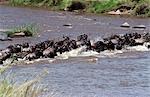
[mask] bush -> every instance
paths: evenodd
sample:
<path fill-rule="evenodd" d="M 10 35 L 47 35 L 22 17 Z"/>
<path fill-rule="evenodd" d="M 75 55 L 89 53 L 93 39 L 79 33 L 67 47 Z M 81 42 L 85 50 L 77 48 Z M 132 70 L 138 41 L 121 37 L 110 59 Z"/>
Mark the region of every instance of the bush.
<path fill-rule="evenodd" d="M 110 0 L 106 1 L 91 1 L 91 4 L 89 5 L 89 9 L 91 12 L 98 13 L 103 13 L 111 10 L 116 8 L 119 2 L 118 0 Z"/>
<path fill-rule="evenodd" d="M 12 37 L 15 33 L 19 33 L 22 32 L 26 35 L 24 36 L 33 36 L 37 33 L 37 29 L 34 24 L 29 24 L 27 25 L 27 24 L 22 26 L 16 27 L 15 27 L 11 30 L 6 32 L 8 36 L 8 37 Z"/>
<path fill-rule="evenodd" d="M 49 71 L 45 70 L 41 73 L 43 74 L 41 74 L 32 80 L 25 82 L 19 85 L 16 85 L 12 83 L 5 78 L 1 79 L 0 80 L 0 97 L 39 97 L 39 96 L 42 92 L 42 88 L 36 85 L 41 79 L 43 77 L 47 74 L 49 73 L 47 72 Z M 2 74 L 7 68 L 3 68 L 3 71 L 0 71 L 0 77 Z M 1 70 L 1 66 L 0 68 Z"/>
<path fill-rule="evenodd" d="M 130 7 L 131 9 L 129 10 L 133 10 L 132 13 L 134 15 L 145 15 L 149 16 L 150 4 L 150 0 L 93 0 L 89 1 L 83 0 L 10 0 L 10 3 L 13 5 L 28 5 L 39 6 L 37 7 L 41 6 L 48 7 L 52 9 L 53 10 L 63 10 L 69 8 L 71 4 L 73 4 L 75 2 L 80 2 L 80 4 L 85 5 L 85 9 L 83 6 L 82 10 L 83 9 L 88 12 L 99 13 L 103 13 L 113 10 L 119 9 L 120 6 L 124 6 L 125 5 Z M 79 10 L 82 8 L 76 8 L 78 7 L 74 8 L 75 9 Z"/>
<path fill-rule="evenodd" d="M 139 3 L 134 9 L 134 14 L 137 15 L 145 15 L 149 13 L 150 11 L 150 6 L 148 4 L 144 3 Z"/>
<path fill-rule="evenodd" d="M 0 82 L 0 97 L 37 97 L 40 93 L 41 92 L 40 88 L 34 86 L 34 85 L 37 81 L 38 80 L 33 80 L 26 82 L 21 85 L 14 85 L 7 81 L 8 80 L 3 80 L 1 81 Z"/>

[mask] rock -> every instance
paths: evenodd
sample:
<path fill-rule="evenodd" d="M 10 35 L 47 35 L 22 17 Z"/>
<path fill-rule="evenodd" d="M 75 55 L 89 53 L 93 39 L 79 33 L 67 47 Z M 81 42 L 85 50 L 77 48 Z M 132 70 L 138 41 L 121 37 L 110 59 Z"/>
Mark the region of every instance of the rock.
<path fill-rule="evenodd" d="M 119 9 L 116 11 L 112 11 L 108 12 L 108 14 L 113 15 L 129 15 L 130 14 L 130 10 L 120 11 Z"/>
<path fill-rule="evenodd" d="M 111 15 L 116 15 L 116 12 L 115 11 L 111 11 L 107 13 Z"/>
<path fill-rule="evenodd" d="M 116 14 L 121 14 L 121 12 L 122 11 L 118 10 L 117 9 Z"/>
<path fill-rule="evenodd" d="M 146 26 L 144 25 L 137 25 L 132 28 L 134 28 L 145 29 L 146 29 Z"/>
<path fill-rule="evenodd" d="M 129 23 L 126 22 L 124 23 L 119 27 L 124 27 L 129 28 L 130 27 Z"/>
<path fill-rule="evenodd" d="M 72 26 L 72 24 L 68 23 L 69 24 L 65 24 L 62 26 Z"/>
<path fill-rule="evenodd" d="M 18 32 L 20 33 L 15 33 L 9 37 L 25 37 L 26 36 L 24 32 Z"/>
<path fill-rule="evenodd" d="M 121 14 L 120 10 L 116 10 L 118 11 L 112 11 L 108 12 L 108 14 L 113 15 L 120 15 Z"/>
<path fill-rule="evenodd" d="M 5 32 L 1 32 L 0 30 L 0 41 L 7 41 L 12 39 L 9 39 L 7 34 Z"/>

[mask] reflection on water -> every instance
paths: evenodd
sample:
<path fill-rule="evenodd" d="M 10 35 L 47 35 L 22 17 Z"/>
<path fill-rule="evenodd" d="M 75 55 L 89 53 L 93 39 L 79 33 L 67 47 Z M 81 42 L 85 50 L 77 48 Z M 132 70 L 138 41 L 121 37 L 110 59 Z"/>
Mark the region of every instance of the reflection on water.
<path fill-rule="evenodd" d="M 123 52 L 114 53 L 110 56 L 110 52 L 106 52 L 99 55 L 100 56 L 106 55 L 103 57 L 98 57 L 96 53 L 96 57 L 82 57 L 83 55 L 88 54 L 90 55 L 93 52 L 87 53 L 83 53 L 82 56 L 63 60 L 58 60 L 51 63 L 45 63 L 23 66 L 14 66 L 7 71 L 4 75 L 13 75 L 13 81 L 19 83 L 28 79 L 32 79 L 41 72 L 42 72 L 43 68 L 48 68 L 49 74 L 42 80 L 41 84 L 47 88 L 48 95 L 51 91 L 55 93 L 55 97 L 100 97 L 150 97 L 150 68 L 149 64 L 150 56 L 150 52 L 144 52 L 134 51 L 130 50 L 132 51 L 121 53 Z M 85 16 L 73 15 L 73 13 L 60 12 L 52 12 L 40 10 L 33 10 L 26 8 L 15 8 L 0 6 L 0 28 L 10 28 L 15 25 L 19 25 L 27 23 L 31 23 L 31 21 L 39 25 L 40 31 L 40 37 L 28 38 L 19 39 L 21 38 L 13 39 L 13 42 L 0 42 L 0 48 L 4 48 L 9 44 L 24 42 L 26 41 L 30 43 L 35 43 L 49 38 L 54 39 L 54 37 L 58 38 L 64 35 L 68 35 L 73 38 L 82 33 L 87 33 L 91 39 L 95 39 L 100 36 L 102 37 L 110 35 L 113 33 L 123 33 L 135 31 L 142 33 L 144 31 L 130 28 L 128 29 L 123 29 L 119 27 L 125 21 L 131 24 L 131 26 L 138 24 L 143 24 L 147 26 L 147 30 L 146 28 L 145 31 L 149 31 L 149 19 L 127 18 L 115 17 L 93 16 Z M 62 25 L 68 23 L 72 23 L 72 28 L 67 28 Z"/>

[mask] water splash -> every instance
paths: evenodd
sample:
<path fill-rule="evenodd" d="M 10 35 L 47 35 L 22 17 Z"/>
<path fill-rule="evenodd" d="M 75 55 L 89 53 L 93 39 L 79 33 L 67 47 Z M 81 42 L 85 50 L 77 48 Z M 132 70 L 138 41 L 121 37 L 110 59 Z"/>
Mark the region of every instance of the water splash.
<path fill-rule="evenodd" d="M 125 48 L 130 51 L 139 51 L 143 52 L 146 51 L 150 51 L 150 49 L 148 49 L 148 46 L 150 43 L 145 43 L 142 45 L 134 46 Z"/>
<path fill-rule="evenodd" d="M 72 50 L 68 52 L 65 52 L 61 54 L 57 53 L 59 55 L 55 58 L 60 59 L 68 59 L 70 57 L 76 57 L 82 53 L 83 52 L 85 52 L 86 48 L 86 46 L 82 46 L 82 47 L 75 49 Z"/>

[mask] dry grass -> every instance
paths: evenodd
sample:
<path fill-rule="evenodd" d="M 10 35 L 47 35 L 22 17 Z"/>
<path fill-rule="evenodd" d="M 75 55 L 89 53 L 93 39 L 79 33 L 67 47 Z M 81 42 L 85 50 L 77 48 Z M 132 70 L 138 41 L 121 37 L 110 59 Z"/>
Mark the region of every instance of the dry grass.
<path fill-rule="evenodd" d="M 0 76 L 6 69 L 10 66 L 3 66 L 1 67 L 0 68 Z"/>
<path fill-rule="evenodd" d="M 0 83 L 0 97 L 36 97 L 41 93 L 41 89 L 38 87 L 36 87 L 33 85 L 39 81 L 36 79 L 34 80 L 33 80 L 26 82 L 21 85 L 14 85 L 5 80 L 2 80 Z"/>
<path fill-rule="evenodd" d="M 43 77 L 49 72 L 45 71 L 40 75 L 38 76 L 34 79 L 21 84 L 22 85 L 17 85 L 12 83 L 5 79 L 0 79 L 0 97 L 37 97 L 42 93 L 42 89 L 41 87 L 36 85 L 41 79 Z M 4 69 L 0 69 L 1 71 L 2 74 L 3 72 L 4 71 L 8 68 L 2 68 Z"/>

